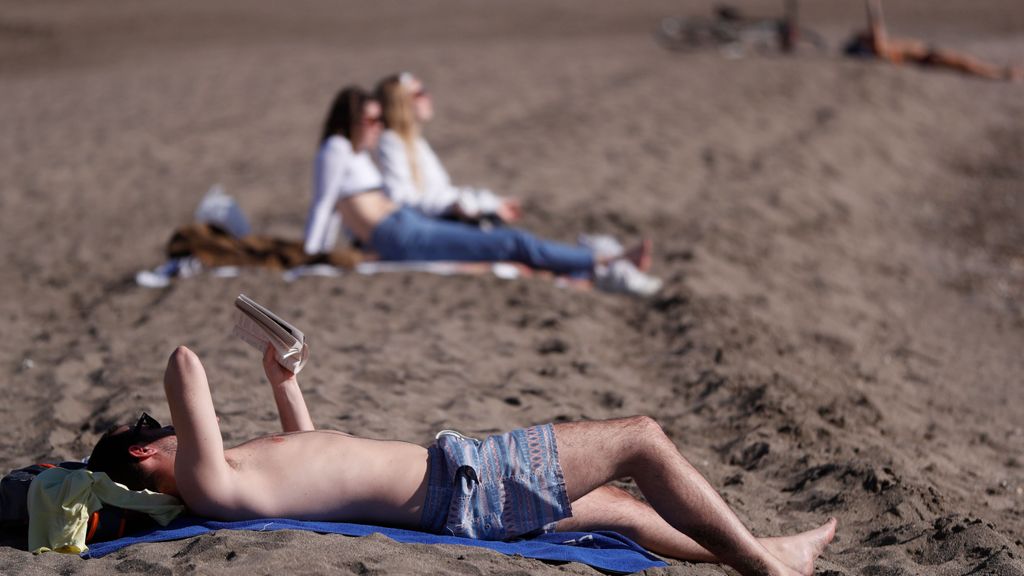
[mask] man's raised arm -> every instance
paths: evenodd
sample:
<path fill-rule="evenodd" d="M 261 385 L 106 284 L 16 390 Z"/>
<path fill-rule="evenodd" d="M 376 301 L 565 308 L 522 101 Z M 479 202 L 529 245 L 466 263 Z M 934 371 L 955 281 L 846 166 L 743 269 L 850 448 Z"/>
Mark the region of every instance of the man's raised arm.
<path fill-rule="evenodd" d="M 165 373 L 164 382 L 165 392 L 177 438 L 177 452 L 174 465 L 175 479 L 179 491 L 189 508 L 205 508 L 230 496 L 232 472 L 225 459 L 223 443 L 206 373 L 198 357 L 186 347 L 180 345 L 171 355 Z"/>
<path fill-rule="evenodd" d="M 315 430 L 295 374 L 282 367 L 277 361 L 272 347 L 268 345 L 263 360 L 263 364 L 266 375 L 271 384 L 281 423 L 284 432 L 310 431 Z"/>
<path fill-rule="evenodd" d="M 882 11 L 881 0 L 865 0 L 865 4 L 868 18 L 868 25 L 871 37 L 872 49 L 877 57 L 887 60 L 891 59 L 887 32 Z"/>

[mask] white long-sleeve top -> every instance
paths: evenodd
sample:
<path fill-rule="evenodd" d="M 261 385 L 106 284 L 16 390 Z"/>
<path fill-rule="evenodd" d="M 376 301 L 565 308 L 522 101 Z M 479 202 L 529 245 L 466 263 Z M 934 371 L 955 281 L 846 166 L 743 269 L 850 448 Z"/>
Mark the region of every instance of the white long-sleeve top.
<path fill-rule="evenodd" d="M 313 199 L 306 221 L 304 248 L 306 253 L 313 254 L 328 252 L 334 248 L 343 225 L 341 217 L 337 210 L 339 200 L 368 191 L 383 189 L 382 175 L 366 151 L 356 152 L 346 138 L 336 135 L 325 140 L 319 149 L 314 166 Z"/>
<path fill-rule="evenodd" d="M 449 175 L 428 143 L 422 138 L 417 138 L 413 146 L 420 176 L 421 186 L 414 180 L 407 148 L 402 138 L 393 130 L 385 130 L 380 137 L 377 153 L 377 158 L 383 178 L 385 193 L 397 204 L 416 208 L 427 215 L 436 216 L 448 211 L 458 201 L 459 191 L 451 183 Z"/>
<path fill-rule="evenodd" d="M 419 185 L 414 181 L 407 148 L 402 138 L 392 130 L 385 130 L 381 135 L 376 153 L 384 184 L 384 192 L 397 204 L 414 208 L 430 216 L 442 215 L 457 205 L 465 215 L 473 216 L 497 212 L 502 200 L 487 190 L 453 186 L 449 175 L 426 140 L 421 137 L 417 138 L 413 146 L 421 181 Z"/>

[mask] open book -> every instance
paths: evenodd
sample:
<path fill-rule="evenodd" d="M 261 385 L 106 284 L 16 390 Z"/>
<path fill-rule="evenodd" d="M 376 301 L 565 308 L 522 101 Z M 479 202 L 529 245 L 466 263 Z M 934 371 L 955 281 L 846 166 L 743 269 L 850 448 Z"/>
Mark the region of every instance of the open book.
<path fill-rule="evenodd" d="M 308 359 L 309 349 L 302 332 L 266 308 L 241 293 L 235 301 L 237 313 L 233 334 L 263 353 L 269 343 L 275 349 L 277 361 L 284 367 L 295 374 L 299 373 Z"/>

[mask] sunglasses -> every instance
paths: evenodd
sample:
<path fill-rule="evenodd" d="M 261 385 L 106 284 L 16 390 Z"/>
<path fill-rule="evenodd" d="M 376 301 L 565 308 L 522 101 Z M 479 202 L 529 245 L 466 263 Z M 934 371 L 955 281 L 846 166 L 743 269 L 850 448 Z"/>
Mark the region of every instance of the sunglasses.
<path fill-rule="evenodd" d="M 158 430 L 162 428 L 161 424 L 154 418 L 144 411 L 132 430 L 132 437 L 137 436 L 144 430 Z"/>

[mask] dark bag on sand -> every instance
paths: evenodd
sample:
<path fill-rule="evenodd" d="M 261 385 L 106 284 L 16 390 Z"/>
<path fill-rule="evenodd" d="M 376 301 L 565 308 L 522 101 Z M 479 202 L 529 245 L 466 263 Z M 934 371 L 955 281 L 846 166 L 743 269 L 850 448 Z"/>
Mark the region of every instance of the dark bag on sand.
<path fill-rule="evenodd" d="M 40 464 L 30 466 L 14 470 L 0 480 L 0 526 L 5 528 L 28 523 L 28 513 L 27 504 L 29 487 L 33 479 L 50 466 Z"/>
<path fill-rule="evenodd" d="M 171 258 L 194 257 L 206 267 L 231 266 L 251 266 L 275 269 L 288 269 L 303 265 L 327 264 L 337 267 L 350 269 L 367 258 L 367 253 L 350 248 L 341 248 L 330 253 L 310 255 L 305 253 L 302 242 L 264 236 L 252 235 L 237 237 L 218 225 L 206 223 L 197 223 L 182 227 L 175 231 L 167 245 L 167 256 Z"/>
<path fill-rule="evenodd" d="M 28 493 L 32 481 L 45 470 L 56 466 L 72 470 L 84 468 L 84 463 L 71 461 L 58 464 L 36 464 L 11 471 L 0 480 L 0 529 L 27 531 L 29 522 L 28 505 Z M 146 514 L 111 506 L 106 506 L 90 515 L 86 543 L 97 542 L 115 539 L 129 533 L 153 526 L 155 522 Z"/>

